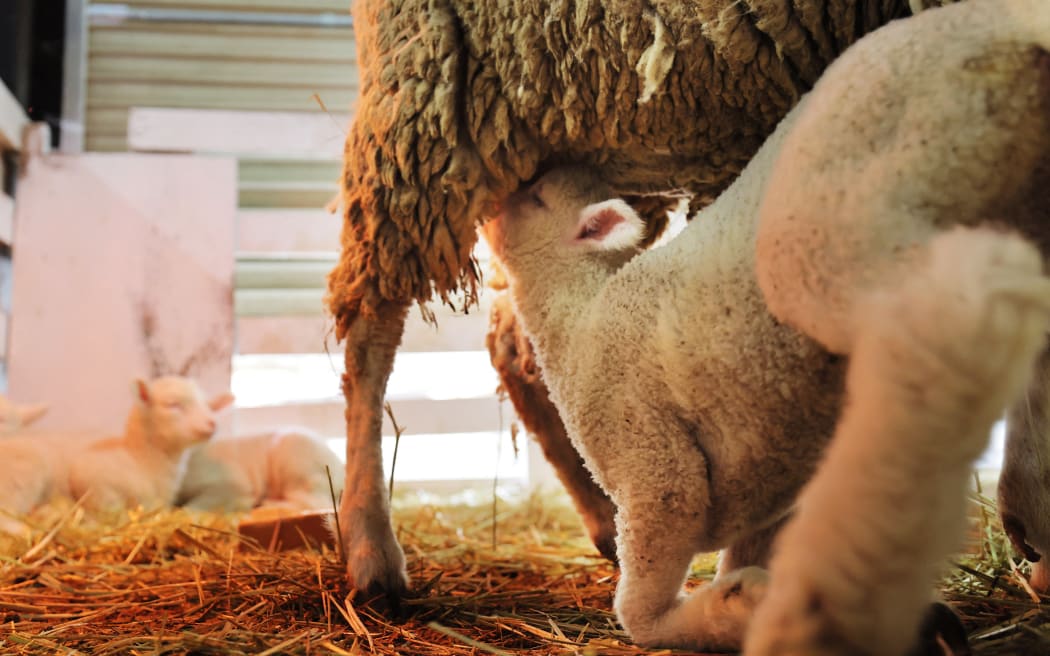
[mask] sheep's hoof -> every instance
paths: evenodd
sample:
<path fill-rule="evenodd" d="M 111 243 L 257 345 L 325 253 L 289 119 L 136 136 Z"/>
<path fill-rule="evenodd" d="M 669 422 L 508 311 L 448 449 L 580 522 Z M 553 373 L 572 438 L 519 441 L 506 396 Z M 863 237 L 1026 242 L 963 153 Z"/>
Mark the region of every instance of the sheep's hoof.
<path fill-rule="evenodd" d="M 972 652 L 968 642 L 967 633 L 960 619 L 950 607 L 940 602 L 933 602 L 927 609 L 921 624 L 918 644 L 909 652 L 908 656 L 970 656 Z"/>
<path fill-rule="evenodd" d="M 388 519 L 380 514 L 370 514 L 362 513 L 363 517 L 359 515 L 345 516 L 341 526 L 342 539 L 337 541 L 345 554 L 347 579 L 350 586 L 360 594 L 369 598 L 384 597 L 395 608 L 408 588 L 408 582 L 404 554 L 394 535 Z"/>
<path fill-rule="evenodd" d="M 1001 512 L 1001 519 L 1004 530 L 1016 550 L 1024 556 L 1028 561 L 1033 563 L 1038 562 L 1041 558 L 1040 554 L 1027 542 L 1027 531 L 1023 522 L 1016 516 L 1011 513 L 1005 512 Z"/>

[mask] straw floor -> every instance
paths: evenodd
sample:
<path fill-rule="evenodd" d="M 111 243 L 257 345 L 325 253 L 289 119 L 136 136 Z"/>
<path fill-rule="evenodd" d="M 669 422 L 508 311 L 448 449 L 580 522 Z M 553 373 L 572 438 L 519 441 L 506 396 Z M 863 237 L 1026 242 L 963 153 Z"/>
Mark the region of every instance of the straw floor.
<path fill-rule="evenodd" d="M 41 529 L 29 540 L 0 542 L 0 654 L 401 654 L 407 656 L 490 654 L 667 654 L 684 652 L 641 650 L 629 644 L 609 613 L 617 571 L 598 556 L 582 534 L 578 521 L 561 496 L 549 495 L 513 501 L 488 499 L 474 506 L 426 503 L 417 495 L 409 495 L 395 503 L 396 522 L 417 593 L 396 612 L 381 599 L 350 599 L 334 552 L 301 551 L 273 554 L 238 542 L 234 518 L 176 512 L 126 514 L 108 518 L 105 526 L 87 519 L 76 507 L 46 508 L 33 517 Z M 943 584 L 944 594 L 966 622 L 976 655 L 1050 654 L 1050 615 L 1012 570 L 1006 546 L 986 501 L 975 501 L 974 555 L 959 558 Z M 714 558 L 697 558 L 692 586 L 711 576 Z"/>

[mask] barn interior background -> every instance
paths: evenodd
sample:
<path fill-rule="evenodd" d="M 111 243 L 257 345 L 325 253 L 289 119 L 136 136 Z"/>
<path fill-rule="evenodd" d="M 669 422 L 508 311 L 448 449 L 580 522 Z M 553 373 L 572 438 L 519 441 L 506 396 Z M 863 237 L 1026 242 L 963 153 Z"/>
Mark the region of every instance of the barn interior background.
<path fill-rule="evenodd" d="M 135 377 L 177 373 L 198 377 L 209 394 L 232 389 L 236 408 L 225 416 L 217 439 L 292 423 L 316 430 L 343 458 L 342 356 L 322 309 L 325 275 L 337 261 L 340 218 L 334 210 L 343 140 L 357 91 L 353 26 L 344 0 L 6 0 L 0 4 L 0 142 L 3 166 L 0 227 L 0 389 L 16 401 L 49 403 L 41 427 L 119 432 Z M 253 553 L 243 556 L 247 570 L 274 572 L 267 582 L 231 586 L 227 565 L 228 525 L 175 527 L 171 518 L 153 516 L 115 524 L 130 535 L 126 544 L 102 542 L 78 550 L 52 536 L 35 545 L 30 560 L 6 558 L 0 566 L 20 572 L 0 595 L 5 633 L 23 654 L 81 645 L 79 653 L 124 653 L 144 645 L 190 648 L 202 653 L 578 653 L 643 653 L 622 644 L 609 612 L 612 569 L 599 561 L 561 498 L 545 508 L 530 504 L 484 518 L 413 506 L 401 520 L 403 542 L 419 545 L 411 575 L 433 587 L 445 571 L 447 593 L 414 602 L 423 622 L 413 635 L 366 608 L 358 613 L 334 583 L 340 572 L 330 559 Z M 466 316 L 436 305 L 437 328 L 413 311 L 387 392 L 393 413 L 403 430 L 395 476 L 402 489 L 449 493 L 484 504 L 496 493 L 557 490 L 555 479 L 532 441 L 512 441 L 513 408 L 499 398 L 484 343 L 489 305 L 483 292 L 480 306 Z M 152 592 L 127 572 L 126 595 L 112 605 L 109 630 L 88 622 L 97 615 L 68 590 L 114 561 L 163 568 L 155 586 L 194 589 L 194 612 L 211 609 L 205 597 L 224 598 L 228 609 L 214 618 L 174 622 L 130 601 Z M 988 626 L 985 653 L 1021 653 L 993 647 L 1036 604 L 1022 592 L 1005 607 L 972 606 Z M 19 596 L 26 568 L 61 562 L 48 612 L 31 597 Z M 1002 451 L 1001 425 L 980 465 L 985 489 L 991 489 Z M 1010 586 L 976 577 L 972 597 Z M 389 473 L 396 431 L 388 419 L 384 448 Z M 136 622 L 143 628 L 140 644 L 117 640 Z M 302 602 L 301 580 L 319 581 Z M 63 643 L 75 622 L 83 633 Z M 292 614 L 298 623 L 278 625 Z"/>
<path fill-rule="evenodd" d="M 339 386 L 342 359 L 321 306 L 326 274 L 337 261 L 340 220 L 334 207 L 344 135 L 356 93 L 355 43 L 346 1 L 135 0 L 130 2 L 12 3 L 4 114 L 8 171 L 2 210 L 5 244 L 21 244 L 4 263 L 5 390 L 15 399 L 38 399 L 52 406 L 40 427 L 119 430 L 125 414 L 131 377 L 174 372 L 195 375 L 211 393 L 229 386 L 238 399 L 219 434 L 246 433 L 284 424 L 309 426 L 331 440 L 333 450 L 342 453 L 343 403 Z M 514 410 L 496 396 L 497 381 L 483 346 L 489 308 L 485 302 L 467 316 L 437 306 L 437 329 L 413 312 L 387 395 L 405 437 L 397 465 L 399 481 L 491 481 L 495 473 L 510 486 L 552 481 L 538 450 L 528 449 L 517 457 L 509 439 Z M 54 150 L 17 174 L 22 133 L 41 118 L 50 126 Z M 72 371 L 105 371 L 105 376 L 53 376 L 57 366 Z M 59 90 L 39 88 L 41 77 L 62 80 Z M 62 32 L 42 51 L 43 33 L 61 28 Z M 70 316 L 80 317 L 77 331 L 69 331 Z M 57 261 L 75 268 L 60 272 Z"/>

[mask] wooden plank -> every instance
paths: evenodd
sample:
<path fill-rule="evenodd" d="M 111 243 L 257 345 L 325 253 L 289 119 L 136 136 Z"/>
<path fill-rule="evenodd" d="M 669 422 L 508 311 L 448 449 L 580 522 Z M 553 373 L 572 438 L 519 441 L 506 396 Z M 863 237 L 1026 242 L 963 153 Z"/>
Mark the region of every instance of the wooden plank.
<path fill-rule="evenodd" d="M 14 200 L 4 192 L 0 192 L 0 242 L 9 246 L 13 245 Z"/>
<path fill-rule="evenodd" d="M 94 108 L 86 115 L 85 124 L 88 132 L 96 134 L 125 134 L 127 130 L 129 111 L 130 107 L 105 108 L 107 109 Z"/>
<path fill-rule="evenodd" d="M 343 88 L 272 88 L 257 86 L 236 86 L 220 87 L 200 84 L 170 85 L 135 82 L 89 82 L 86 105 L 89 112 L 94 108 L 107 109 L 131 106 L 148 106 L 157 107 L 308 112 L 318 110 L 315 93 L 331 111 L 339 111 L 350 107 L 357 96 L 356 82 Z"/>
<path fill-rule="evenodd" d="M 0 83 L 0 151 L 7 150 L 20 150 L 22 141 L 22 133 L 29 120 L 22 106 L 1 80 Z"/>
<path fill-rule="evenodd" d="M 263 253 L 315 252 L 322 251 L 337 252 L 340 247 L 339 237 L 342 224 L 341 217 L 319 210 L 249 209 L 243 209 L 238 212 L 237 248 L 239 252 Z"/>
<path fill-rule="evenodd" d="M 92 54 L 89 59 L 88 74 L 93 83 L 109 81 L 118 82 L 150 81 L 167 84 L 198 83 L 229 85 L 257 85 L 271 87 L 339 88 L 349 85 L 356 79 L 356 71 L 350 62 L 283 61 L 249 60 L 223 60 L 210 57 L 186 57 L 107 55 Z"/>
<path fill-rule="evenodd" d="M 352 29 L 263 26 L 209 25 L 206 32 L 202 32 L 201 24 L 139 24 L 138 26 L 124 25 L 117 29 L 93 25 L 89 35 L 89 52 L 96 55 L 155 56 L 182 57 L 208 57 L 218 60 L 254 60 L 277 61 L 326 62 L 346 65 L 350 71 L 356 61 L 356 48 Z"/>
<path fill-rule="evenodd" d="M 331 201 L 337 197 L 338 191 L 335 181 L 328 183 L 321 182 L 251 183 L 242 182 L 238 185 L 239 197 L 239 206 L 243 208 L 315 208 L 319 209 L 327 207 Z"/>
<path fill-rule="evenodd" d="M 270 289 L 323 288 L 326 283 L 326 277 L 338 261 L 338 252 L 328 255 L 316 257 L 238 257 L 235 268 L 235 284 L 237 289 Z"/>
<path fill-rule="evenodd" d="M 315 315 L 299 317 L 275 317 L 271 316 L 249 317 L 238 317 L 236 321 L 236 354 L 266 354 L 340 353 L 343 348 L 335 343 L 331 319 L 320 312 Z"/>
<path fill-rule="evenodd" d="M 267 354 L 282 353 L 299 354 L 328 352 L 342 353 L 342 346 L 336 343 L 332 331 L 332 319 L 315 307 L 313 312 L 292 316 L 277 316 L 273 306 L 263 306 L 257 315 L 239 315 L 237 319 L 237 353 L 242 354 Z M 425 322 L 417 309 L 410 311 L 400 347 L 400 352 L 454 352 L 477 351 L 485 348 L 485 336 L 488 330 L 490 296 L 481 295 L 482 305 L 465 315 L 444 306 L 432 307 L 437 319 L 436 326 Z M 319 303 L 321 298 L 319 294 L 312 297 Z"/>
<path fill-rule="evenodd" d="M 94 134 L 88 133 L 84 139 L 83 147 L 85 151 L 102 152 L 124 152 L 128 150 L 126 137 L 122 135 L 119 136 Z"/>
<path fill-rule="evenodd" d="M 215 152 L 259 156 L 315 157 L 330 160 L 322 169 L 334 186 L 342 153 L 349 115 L 330 115 L 319 111 L 315 106 L 313 111 L 286 112 L 213 110 L 134 107 L 129 110 L 127 128 L 130 147 L 134 150 L 170 152 Z M 267 167 L 245 163 L 241 168 L 241 180 L 250 180 L 248 173 Z M 299 167 L 312 174 L 311 168 L 298 162 Z M 281 175 L 277 180 L 288 181 L 288 175 Z"/>
<path fill-rule="evenodd" d="M 136 7 L 154 7 L 188 9 L 247 11 L 270 11 L 306 13 L 335 13 L 346 14 L 349 9 L 349 0 L 120 0 L 120 4 Z M 108 4 L 115 0 L 91 0 L 91 4 Z"/>
<path fill-rule="evenodd" d="M 391 400 L 390 403 L 394 416 L 406 435 L 483 432 L 496 430 L 502 422 L 507 427 L 513 416 L 510 404 L 493 395 L 489 397 L 445 400 L 415 399 Z M 236 409 L 234 419 L 235 433 L 242 434 L 269 431 L 282 426 L 297 425 L 307 427 L 324 436 L 345 436 L 345 405 L 341 397 L 326 401 L 275 405 Z M 395 431 L 388 417 L 384 415 L 383 433 L 391 436 Z"/>
<path fill-rule="evenodd" d="M 289 159 L 285 158 L 263 159 L 256 157 L 244 157 L 239 160 L 239 182 L 246 183 L 297 182 L 301 181 L 338 183 L 342 166 L 342 148 L 340 144 L 338 156 L 330 159 Z M 341 129 L 339 124 L 332 122 L 332 130 Z M 343 140 L 341 131 L 338 139 Z"/>
<path fill-rule="evenodd" d="M 262 316 L 313 316 L 323 312 L 323 288 L 310 289 L 256 289 L 236 290 L 234 294 L 235 315 L 239 317 Z"/>

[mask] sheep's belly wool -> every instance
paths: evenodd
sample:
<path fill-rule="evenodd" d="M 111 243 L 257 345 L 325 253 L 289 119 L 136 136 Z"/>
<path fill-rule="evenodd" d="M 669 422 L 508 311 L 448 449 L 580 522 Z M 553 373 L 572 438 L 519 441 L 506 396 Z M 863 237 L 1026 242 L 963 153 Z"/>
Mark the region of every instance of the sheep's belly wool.
<path fill-rule="evenodd" d="M 337 337 L 344 337 L 350 322 L 362 312 L 367 316 L 384 300 L 406 303 L 475 288 L 476 272 L 470 261 L 477 221 L 506 194 L 536 174 L 541 164 L 566 159 L 601 164 L 619 193 L 683 190 L 704 201 L 727 186 L 798 97 L 814 83 L 826 65 L 862 34 L 910 12 L 907 0 L 841 0 L 808 4 L 798 11 L 782 2 L 583 0 L 573 3 L 496 0 L 360 0 L 353 5 L 362 93 L 345 151 L 343 259 L 330 276 L 328 305 L 337 319 Z"/>

